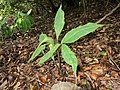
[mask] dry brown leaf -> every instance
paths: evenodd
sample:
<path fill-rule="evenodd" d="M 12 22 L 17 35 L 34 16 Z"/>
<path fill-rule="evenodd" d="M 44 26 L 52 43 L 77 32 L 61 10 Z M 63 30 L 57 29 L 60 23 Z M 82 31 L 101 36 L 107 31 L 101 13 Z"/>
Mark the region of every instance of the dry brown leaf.
<path fill-rule="evenodd" d="M 37 72 L 33 75 L 38 78 L 39 78 L 40 74 L 41 73 Z"/>
<path fill-rule="evenodd" d="M 78 49 L 82 49 L 84 47 L 82 46 L 77 46 Z"/>
<path fill-rule="evenodd" d="M 111 77 L 118 78 L 119 76 L 117 72 L 116 71 L 112 71 L 111 73 Z"/>
<path fill-rule="evenodd" d="M 99 75 L 93 74 L 92 73 L 88 75 L 94 80 L 95 80 L 99 77 L 97 76 Z"/>
<path fill-rule="evenodd" d="M 91 63 L 89 62 L 93 61 L 93 59 L 88 57 L 85 57 L 85 61 L 83 62 L 87 63 Z"/>
<path fill-rule="evenodd" d="M 95 75 L 100 76 L 104 74 L 103 70 L 101 69 L 97 69 L 99 70 L 91 70 L 92 75 L 93 74 L 97 74 Z"/>
<path fill-rule="evenodd" d="M 93 66 L 92 69 L 93 70 L 99 69 L 103 67 L 100 66 L 100 64 L 97 64 Z"/>
<path fill-rule="evenodd" d="M 103 87 L 99 87 L 99 90 L 107 90 L 106 87 L 102 86 Z"/>
<path fill-rule="evenodd" d="M 78 72 L 78 81 L 79 81 L 82 79 L 80 78 L 84 76 L 84 73 L 82 72 Z"/>
<path fill-rule="evenodd" d="M 83 76 L 84 76 L 84 73 L 82 72 L 78 72 L 78 75 Z"/>
<path fill-rule="evenodd" d="M 92 69 L 92 65 L 88 67 L 83 67 L 84 71 L 87 71 Z"/>
<path fill-rule="evenodd" d="M 39 79 L 44 83 L 46 83 L 47 79 L 47 75 L 43 76 Z"/>
<path fill-rule="evenodd" d="M 38 69 L 42 72 L 46 71 L 45 70 L 45 69 L 46 68 L 42 67 Z"/>
<path fill-rule="evenodd" d="M 86 85 L 87 84 L 87 80 L 86 79 L 82 79 L 80 82 L 81 85 Z"/>
<path fill-rule="evenodd" d="M 108 81 L 106 80 L 111 80 L 111 78 L 107 77 L 99 77 L 99 80 Z"/>

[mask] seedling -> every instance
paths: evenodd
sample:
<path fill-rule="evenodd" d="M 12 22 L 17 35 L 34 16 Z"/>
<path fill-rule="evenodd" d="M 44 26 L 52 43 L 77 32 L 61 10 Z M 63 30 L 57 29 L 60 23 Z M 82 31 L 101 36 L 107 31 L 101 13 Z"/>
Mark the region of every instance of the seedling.
<path fill-rule="evenodd" d="M 16 16 L 16 21 L 15 19 L 16 23 L 15 21 L 16 25 L 14 25 L 18 27 L 17 28 L 21 31 L 25 32 L 32 27 L 33 22 L 33 18 L 29 15 L 31 13 L 31 9 L 26 13 L 18 12 Z"/>
<path fill-rule="evenodd" d="M 31 9 L 26 13 L 18 12 L 16 16 L 15 17 L 15 21 L 14 19 L 12 23 L 9 23 L 9 19 L 6 17 L 0 16 L 0 33 L 1 31 L 0 35 L 1 34 L 6 37 L 12 36 L 14 32 L 15 33 L 17 30 L 18 28 L 19 30 L 20 31 L 25 32 L 32 27 L 33 21 L 32 17 L 29 15 L 31 13 Z"/>
<path fill-rule="evenodd" d="M 101 51 L 100 54 L 102 56 L 106 56 L 106 52 L 105 51 Z"/>
<path fill-rule="evenodd" d="M 88 23 L 82 26 L 77 26 L 79 27 L 74 28 L 65 34 L 65 35 L 62 39 L 60 44 L 58 41 L 59 37 L 63 28 L 65 24 L 64 17 L 64 11 L 62 9 L 62 5 L 61 5 L 58 10 L 56 14 L 54 24 L 54 28 L 56 35 L 56 40 L 54 40 L 50 37 L 45 34 L 41 34 L 39 37 L 39 40 L 40 42 L 38 46 L 34 52 L 29 60 L 29 62 L 34 60 L 43 50 L 45 50 L 46 47 L 49 46 L 50 50 L 42 57 L 38 63 L 39 64 L 37 65 L 42 64 L 48 60 L 48 59 L 53 58 L 54 54 L 58 49 L 59 48 L 60 48 L 62 56 L 66 63 L 72 66 L 72 70 L 74 71 L 75 76 L 77 76 L 76 72 L 77 72 L 78 61 L 76 57 L 74 52 L 69 48 L 67 44 L 72 43 L 76 41 L 80 38 L 90 33 L 91 32 L 95 31 L 98 27 L 102 27 L 104 25 L 92 23 Z M 58 61 L 60 58 L 58 54 L 58 56 Z"/>

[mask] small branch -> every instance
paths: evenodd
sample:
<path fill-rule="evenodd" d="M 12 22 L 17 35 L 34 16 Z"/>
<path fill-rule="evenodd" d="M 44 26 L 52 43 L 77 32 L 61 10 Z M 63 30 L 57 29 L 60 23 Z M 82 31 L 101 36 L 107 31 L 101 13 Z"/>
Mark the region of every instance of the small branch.
<path fill-rule="evenodd" d="M 108 53 L 109 58 L 109 62 L 113 65 L 119 70 L 117 71 L 120 71 L 120 67 L 118 66 L 116 62 L 115 63 L 111 55 Z"/>
<path fill-rule="evenodd" d="M 94 82 L 89 75 L 89 73 L 88 75 L 86 71 L 85 73 L 84 73 L 92 84 L 92 87 L 95 88 Z"/>
<path fill-rule="evenodd" d="M 97 24 L 104 20 L 104 19 L 110 15 L 116 10 L 120 7 L 120 2 L 114 9 L 107 14 L 102 18 L 96 22 Z"/>
<path fill-rule="evenodd" d="M 42 85 L 47 87 L 50 88 L 51 88 L 51 86 L 46 84 L 41 81 L 39 80 L 41 79 L 36 80 L 39 82 L 37 83 L 41 83 L 38 85 L 42 84 Z"/>
<path fill-rule="evenodd" d="M 60 70 L 60 69 L 56 62 L 55 63 L 54 55 L 52 58 L 53 62 L 56 66 L 58 70 L 59 72 Z"/>

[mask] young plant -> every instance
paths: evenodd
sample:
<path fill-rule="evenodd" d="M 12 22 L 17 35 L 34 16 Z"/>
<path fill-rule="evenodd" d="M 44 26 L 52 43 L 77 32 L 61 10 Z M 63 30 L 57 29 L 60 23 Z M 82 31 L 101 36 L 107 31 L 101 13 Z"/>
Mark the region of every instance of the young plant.
<path fill-rule="evenodd" d="M 33 21 L 32 17 L 28 15 L 31 13 L 31 8 L 27 13 L 26 15 L 26 13 L 18 12 L 16 16 L 16 22 L 15 22 L 17 27 L 19 30 L 24 32 L 31 28 Z"/>
<path fill-rule="evenodd" d="M 18 12 L 15 18 L 15 20 L 12 20 L 11 18 L 3 16 L 0 16 L 0 33 L 1 31 L 0 35 L 1 34 L 6 37 L 12 36 L 12 34 L 16 32 L 18 28 L 20 31 L 24 31 L 24 32 L 31 28 L 32 24 L 33 24 L 33 20 L 31 16 L 28 15 L 32 12 L 31 11 L 30 9 L 27 13 L 26 15 L 26 13 Z"/>
<path fill-rule="evenodd" d="M 0 33 L 1 31 L 0 35 L 1 34 L 6 37 L 7 37 L 13 34 L 14 30 L 14 25 L 9 25 L 8 23 L 8 19 L 5 17 L 0 16 Z"/>
<path fill-rule="evenodd" d="M 64 11 L 62 10 L 62 6 L 60 6 L 56 14 L 54 24 L 54 28 L 56 35 L 56 40 L 54 40 L 50 37 L 45 34 L 41 34 L 39 37 L 39 40 L 40 42 L 38 46 L 34 52 L 29 60 L 29 62 L 34 60 L 44 49 L 45 51 L 45 47 L 49 45 L 50 50 L 42 57 L 38 63 L 38 64 L 42 64 L 50 58 L 51 58 L 55 55 L 54 54 L 57 50 L 59 47 L 61 50 L 61 52 L 62 56 L 66 63 L 72 66 L 72 70 L 74 71 L 75 76 L 77 76 L 76 73 L 77 69 L 78 61 L 73 51 L 69 48 L 67 44 L 72 43 L 76 41 L 80 38 L 90 33 L 91 32 L 95 31 L 98 27 L 102 27 L 104 25 L 92 23 L 88 23 L 82 26 L 78 26 L 77 28 L 74 28 L 65 34 L 65 35 L 62 39 L 60 44 L 58 41 L 59 37 L 63 28 L 65 23 L 64 18 Z"/>

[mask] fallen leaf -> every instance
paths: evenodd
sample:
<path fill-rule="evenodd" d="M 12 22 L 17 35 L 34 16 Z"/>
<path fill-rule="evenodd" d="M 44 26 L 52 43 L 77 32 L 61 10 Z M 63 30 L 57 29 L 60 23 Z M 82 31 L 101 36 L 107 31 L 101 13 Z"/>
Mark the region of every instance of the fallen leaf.
<path fill-rule="evenodd" d="M 118 78 L 119 76 L 117 72 L 116 71 L 112 71 L 111 73 L 111 77 Z"/>
<path fill-rule="evenodd" d="M 86 85 L 87 84 L 87 80 L 86 79 L 82 79 L 80 82 L 81 85 Z"/>
<path fill-rule="evenodd" d="M 88 75 L 94 80 L 95 80 L 99 77 L 97 76 L 99 75 L 93 74 L 92 73 Z"/>
<path fill-rule="evenodd" d="M 99 77 L 99 80 L 108 81 L 106 80 L 111 80 L 111 78 L 107 77 Z"/>
<path fill-rule="evenodd" d="M 87 63 L 91 63 L 89 62 L 93 61 L 93 59 L 88 57 L 85 57 L 85 61 L 83 62 Z"/>
<path fill-rule="evenodd" d="M 47 75 L 43 76 L 39 79 L 44 83 L 46 83 L 47 79 Z"/>
<path fill-rule="evenodd" d="M 83 70 L 86 71 L 91 70 L 92 69 L 92 65 L 88 67 L 83 67 Z"/>
<path fill-rule="evenodd" d="M 82 72 L 78 72 L 78 78 L 77 78 L 79 82 L 81 79 L 81 77 L 85 76 L 84 75 L 84 73 Z"/>
<path fill-rule="evenodd" d="M 19 85 L 20 87 L 20 82 L 16 82 L 18 83 L 14 86 L 14 90 L 18 90 Z"/>
<path fill-rule="evenodd" d="M 82 49 L 84 47 L 82 46 L 77 46 L 78 49 Z"/>
<path fill-rule="evenodd" d="M 103 70 L 102 69 L 99 69 L 95 70 L 91 70 L 92 75 L 93 74 L 97 74 L 95 75 L 100 76 L 104 74 Z"/>

